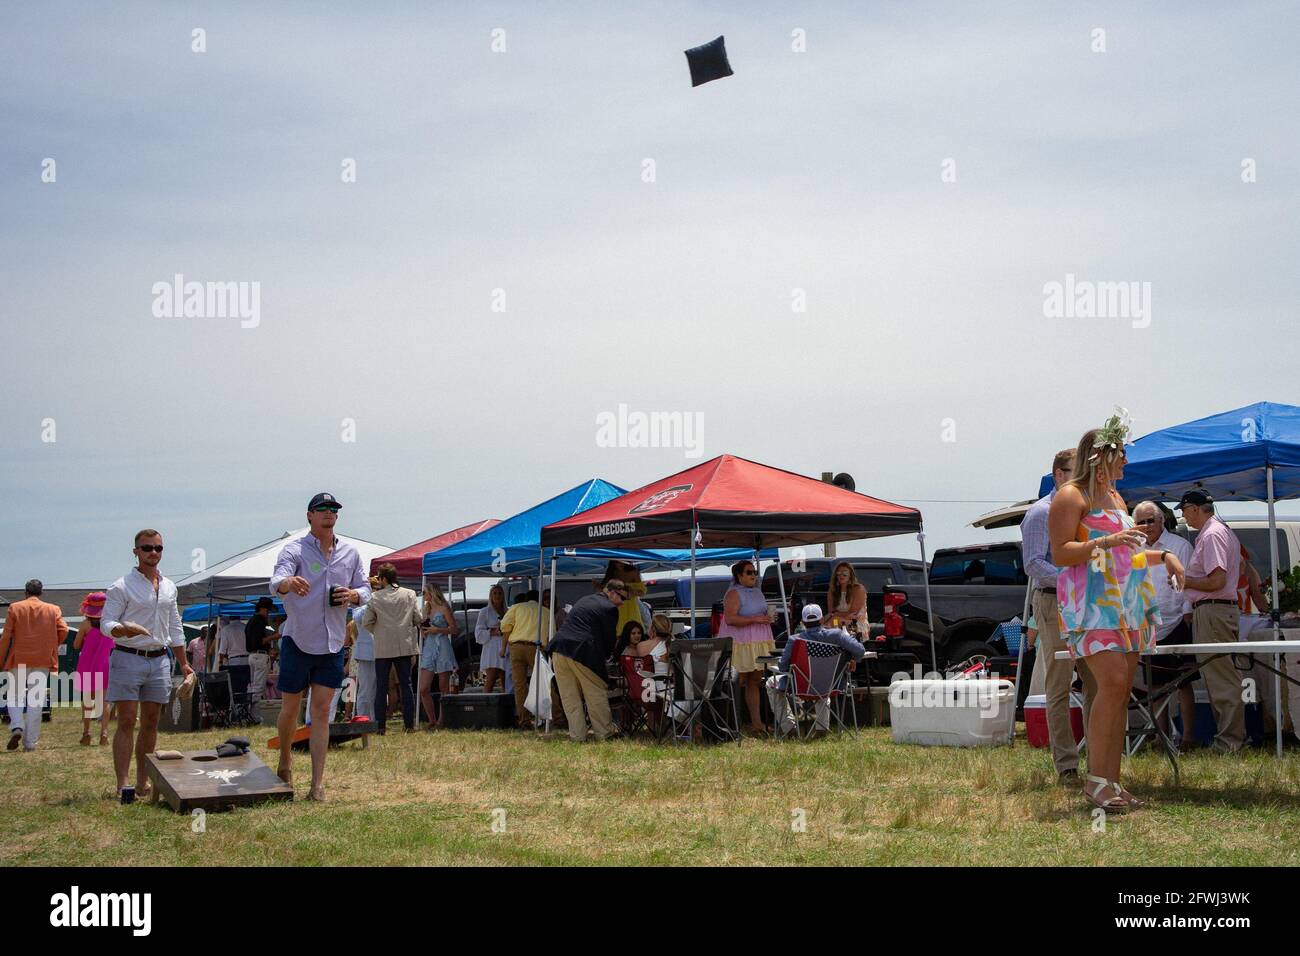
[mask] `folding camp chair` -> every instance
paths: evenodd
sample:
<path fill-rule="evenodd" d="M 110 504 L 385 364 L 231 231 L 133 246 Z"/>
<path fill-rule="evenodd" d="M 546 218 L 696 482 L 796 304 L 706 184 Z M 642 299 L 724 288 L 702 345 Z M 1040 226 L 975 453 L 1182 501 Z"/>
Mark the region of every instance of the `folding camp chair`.
<path fill-rule="evenodd" d="M 832 719 L 842 732 L 856 732 L 858 728 L 848 656 L 839 645 L 809 640 L 797 634 L 790 639 L 793 643 L 788 673 L 772 692 L 783 700 L 794 723 L 793 735 L 800 739 L 810 739 L 816 727 L 816 713 L 819 705 L 828 711 L 828 724 Z M 782 721 L 778 720 L 775 727 L 778 740 L 791 735 L 783 729 Z M 846 707 L 851 715 L 852 731 L 845 715 Z"/>
<path fill-rule="evenodd" d="M 701 639 L 687 639 L 672 641 L 669 652 L 672 692 L 668 707 L 674 740 L 694 741 L 697 731 L 701 738 L 740 743 L 741 739 L 731 673 L 731 637 Z"/>
<path fill-rule="evenodd" d="M 653 670 L 653 659 L 648 657 L 620 656 L 621 678 L 620 724 L 623 735 L 630 736 L 640 729 L 645 729 L 657 739 L 663 738 L 666 727 L 664 716 L 668 680 L 667 675 L 654 675 Z"/>
<path fill-rule="evenodd" d="M 199 704 L 201 717 L 206 720 L 209 727 L 231 727 L 234 699 L 230 671 L 223 670 L 200 674 L 198 682 Z"/>
<path fill-rule="evenodd" d="M 1172 666 L 1149 655 L 1145 655 L 1140 666 L 1144 686 L 1135 685 L 1130 689 L 1129 712 L 1125 741 L 1125 755 L 1131 756 L 1140 750 L 1151 737 L 1167 747 L 1173 746 L 1159 725 L 1179 689 L 1195 681 L 1200 671 L 1194 659 L 1184 659 L 1180 665 Z M 1157 676 L 1162 680 L 1159 684 L 1154 683 Z"/>

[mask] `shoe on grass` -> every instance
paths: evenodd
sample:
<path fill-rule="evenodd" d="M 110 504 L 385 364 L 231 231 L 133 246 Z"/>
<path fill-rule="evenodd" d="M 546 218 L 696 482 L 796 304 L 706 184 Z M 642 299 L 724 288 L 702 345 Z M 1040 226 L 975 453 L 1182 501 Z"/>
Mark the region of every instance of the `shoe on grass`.
<path fill-rule="evenodd" d="M 23 733 L 20 728 L 12 731 L 11 735 L 6 748 L 7 750 L 12 751 L 17 750 L 22 741 Z"/>

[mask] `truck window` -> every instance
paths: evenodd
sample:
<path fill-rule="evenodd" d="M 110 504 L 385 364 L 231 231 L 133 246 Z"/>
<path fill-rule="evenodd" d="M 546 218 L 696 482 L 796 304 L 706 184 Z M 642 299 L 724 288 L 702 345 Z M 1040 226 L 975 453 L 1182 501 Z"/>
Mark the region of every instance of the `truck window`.
<path fill-rule="evenodd" d="M 854 569 L 859 582 L 864 585 L 869 595 L 880 595 L 885 587 L 894 583 L 892 569 L 887 566 L 873 566 L 867 567 L 855 566 Z"/>
<path fill-rule="evenodd" d="M 1266 584 L 1270 581 L 1272 567 L 1267 528 L 1249 528 L 1245 529 L 1233 529 L 1250 557 L 1252 563 Z M 1294 562 L 1288 551 L 1286 536 L 1279 528 L 1276 533 L 1279 562 L 1279 575 L 1283 574 L 1293 566 Z"/>
<path fill-rule="evenodd" d="M 904 584 L 920 586 L 925 584 L 925 573 L 923 569 L 919 567 L 914 567 L 906 566 L 903 568 L 905 579 Z"/>
<path fill-rule="evenodd" d="M 983 551 L 936 554 L 930 570 L 930 583 L 961 585 L 1022 585 L 1028 582 L 1024 573 L 1019 548 L 1004 548 Z"/>

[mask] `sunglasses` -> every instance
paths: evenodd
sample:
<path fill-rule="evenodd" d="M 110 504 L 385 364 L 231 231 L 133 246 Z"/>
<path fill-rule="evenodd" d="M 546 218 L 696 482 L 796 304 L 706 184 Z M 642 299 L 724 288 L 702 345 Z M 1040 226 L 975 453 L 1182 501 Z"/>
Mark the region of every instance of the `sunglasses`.
<path fill-rule="evenodd" d="M 337 514 L 339 510 L 338 508 L 330 507 L 318 507 L 312 510 L 315 513 L 330 513 Z"/>
<path fill-rule="evenodd" d="M 609 593 L 625 599 L 628 597 L 628 593 L 626 590 L 618 589 L 607 589 Z"/>
<path fill-rule="evenodd" d="M 1134 522 L 1136 526 L 1140 526 L 1153 525 L 1158 523 L 1155 519 L 1142 519 Z"/>
<path fill-rule="evenodd" d="M 740 572 L 741 574 L 746 576 L 751 575 L 756 575 L 757 571 L 751 568 L 749 569 L 745 569 Z"/>
<path fill-rule="evenodd" d="M 147 553 L 154 553 L 152 552 L 163 553 L 163 545 L 142 545 L 141 546 L 137 546 L 140 551 Z"/>

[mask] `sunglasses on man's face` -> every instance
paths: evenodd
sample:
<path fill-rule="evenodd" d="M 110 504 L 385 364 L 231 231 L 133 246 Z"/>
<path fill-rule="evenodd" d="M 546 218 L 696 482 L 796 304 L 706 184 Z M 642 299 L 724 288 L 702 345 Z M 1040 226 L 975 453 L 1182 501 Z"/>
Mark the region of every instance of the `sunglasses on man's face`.
<path fill-rule="evenodd" d="M 162 553 L 164 545 L 141 545 L 136 547 L 141 551 L 147 553 L 157 552 L 158 553 Z"/>
<path fill-rule="evenodd" d="M 1157 524 L 1156 519 L 1144 519 L 1142 520 L 1138 520 L 1134 522 L 1136 526 L 1144 526 Z"/>
<path fill-rule="evenodd" d="M 610 589 L 609 593 L 622 599 L 626 599 L 629 593 L 623 590 L 615 589 Z"/>
<path fill-rule="evenodd" d="M 326 513 L 337 514 L 339 509 L 331 507 L 318 507 L 312 510 L 316 513 Z"/>

